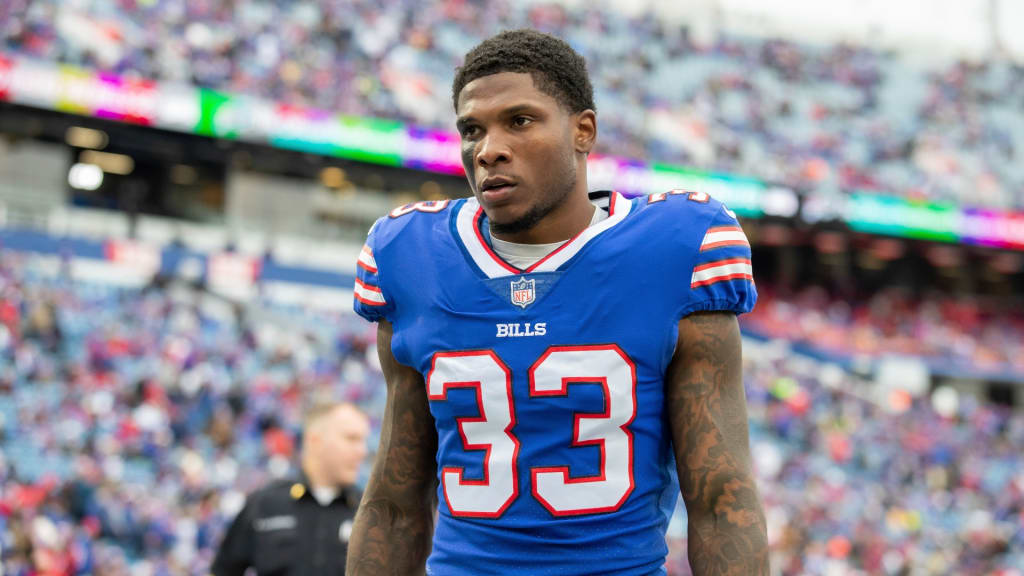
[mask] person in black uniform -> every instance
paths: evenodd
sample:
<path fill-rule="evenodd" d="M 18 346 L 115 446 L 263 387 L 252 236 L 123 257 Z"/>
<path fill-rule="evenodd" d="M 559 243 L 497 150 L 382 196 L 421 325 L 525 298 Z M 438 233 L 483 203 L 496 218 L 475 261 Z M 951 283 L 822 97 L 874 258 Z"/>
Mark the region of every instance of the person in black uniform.
<path fill-rule="evenodd" d="M 367 452 L 366 443 L 370 428 L 367 416 L 351 403 L 334 403 L 316 406 L 308 412 L 303 423 L 303 440 L 301 460 L 301 473 L 297 479 L 277 481 L 251 494 L 225 535 L 211 568 L 211 576 L 242 576 L 251 566 L 258 576 L 329 576 L 344 575 L 348 540 L 361 494 L 354 484 Z"/>

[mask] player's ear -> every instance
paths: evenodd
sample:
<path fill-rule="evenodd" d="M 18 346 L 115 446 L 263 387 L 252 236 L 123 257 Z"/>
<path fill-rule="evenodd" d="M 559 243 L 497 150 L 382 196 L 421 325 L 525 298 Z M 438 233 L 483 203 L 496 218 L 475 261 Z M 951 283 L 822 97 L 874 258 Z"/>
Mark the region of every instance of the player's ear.
<path fill-rule="evenodd" d="M 574 146 L 576 151 L 580 153 L 586 154 L 590 152 L 596 143 L 597 129 L 596 114 L 593 110 L 587 109 L 574 115 Z"/>

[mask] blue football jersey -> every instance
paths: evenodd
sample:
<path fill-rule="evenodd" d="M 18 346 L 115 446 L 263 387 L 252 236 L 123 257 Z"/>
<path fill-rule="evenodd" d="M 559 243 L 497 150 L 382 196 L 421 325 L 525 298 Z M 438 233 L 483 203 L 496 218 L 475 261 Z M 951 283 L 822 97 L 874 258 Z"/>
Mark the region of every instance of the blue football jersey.
<path fill-rule="evenodd" d="M 422 372 L 438 436 L 439 514 L 427 574 L 450 576 L 508 575 L 619 576 L 663 574 L 667 548 L 664 534 L 678 496 L 664 396 L 664 376 L 676 346 L 678 320 L 692 312 L 717 310 L 743 313 L 752 309 L 756 299 L 748 243 L 733 213 L 704 193 L 673 191 L 630 200 L 615 192 L 591 193 L 591 201 L 609 214 L 524 271 L 505 262 L 489 247 L 486 216 L 476 199 L 417 203 L 399 208 L 375 223 L 358 261 L 354 310 L 369 320 L 388 319 L 393 325 L 392 351 L 397 361 Z"/>

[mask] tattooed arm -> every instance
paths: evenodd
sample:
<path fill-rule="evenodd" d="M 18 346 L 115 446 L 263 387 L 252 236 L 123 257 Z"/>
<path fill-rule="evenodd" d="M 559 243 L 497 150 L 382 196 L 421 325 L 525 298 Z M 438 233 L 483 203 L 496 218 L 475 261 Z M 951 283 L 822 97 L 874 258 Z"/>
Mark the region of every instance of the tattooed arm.
<path fill-rule="evenodd" d="M 352 576 L 404 576 L 425 573 L 425 561 L 431 549 L 435 498 L 437 436 L 428 403 L 425 385 L 420 372 L 397 363 L 391 351 L 392 327 L 390 323 L 380 320 L 377 339 L 378 352 L 387 385 L 387 399 L 379 446 L 374 466 L 355 520 L 348 548 L 346 575 Z"/>
<path fill-rule="evenodd" d="M 688 556 L 694 576 L 769 575 L 767 535 L 764 515 L 751 469 L 745 394 L 742 381 L 741 342 L 736 316 L 731 313 L 695 313 L 680 321 L 677 349 L 666 376 L 666 398 L 681 490 L 688 513 Z"/>

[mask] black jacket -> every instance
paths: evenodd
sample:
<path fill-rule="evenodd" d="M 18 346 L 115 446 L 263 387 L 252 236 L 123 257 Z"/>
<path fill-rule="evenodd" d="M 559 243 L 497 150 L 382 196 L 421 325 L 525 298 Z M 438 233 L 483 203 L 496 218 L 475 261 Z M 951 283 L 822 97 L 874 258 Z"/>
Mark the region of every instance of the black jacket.
<path fill-rule="evenodd" d="M 304 477 L 294 480 L 278 481 L 250 495 L 244 507 L 235 519 L 226 534 L 211 568 L 212 576 L 242 576 L 247 568 L 252 567 L 259 576 L 337 576 L 344 575 L 348 540 L 361 494 L 356 488 L 344 488 L 330 505 L 321 506 L 312 495 Z"/>

